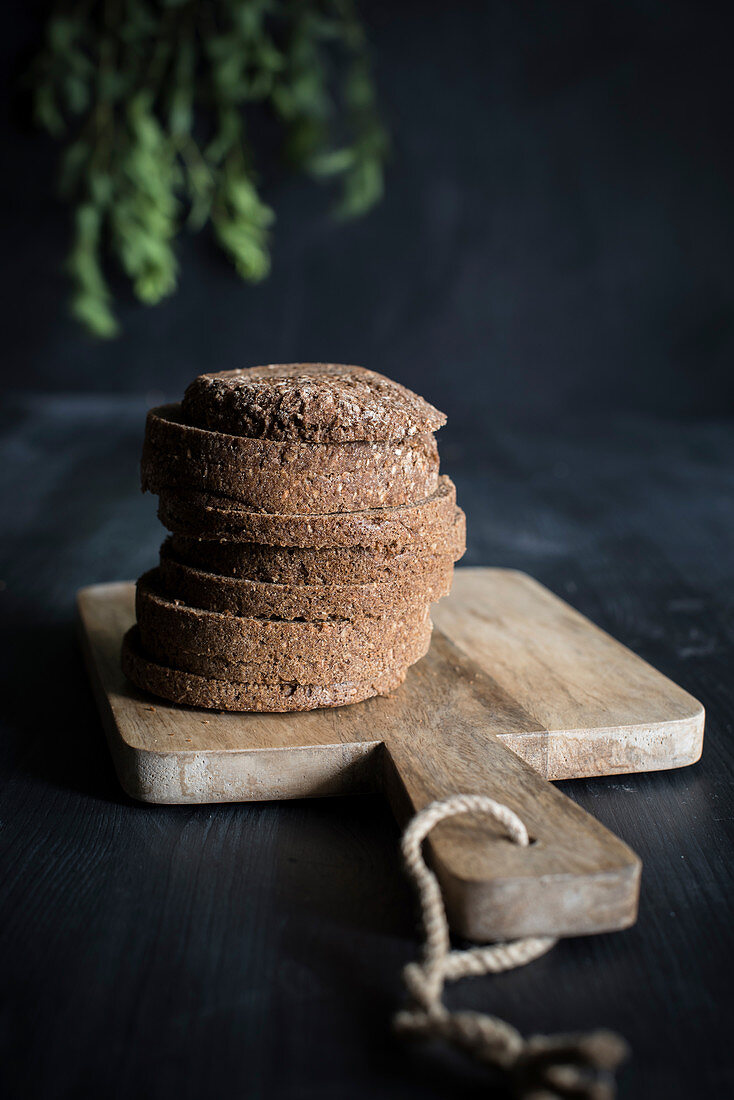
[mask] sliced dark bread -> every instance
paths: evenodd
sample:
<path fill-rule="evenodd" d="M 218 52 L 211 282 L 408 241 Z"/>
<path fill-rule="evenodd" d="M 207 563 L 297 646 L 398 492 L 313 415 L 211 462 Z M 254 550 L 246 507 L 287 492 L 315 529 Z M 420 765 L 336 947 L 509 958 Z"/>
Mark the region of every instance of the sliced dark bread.
<path fill-rule="evenodd" d="M 465 513 L 456 507 L 451 527 L 439 544 L 434 539 L 424 544 L 416 540 L 407 548 L 386 546 L 321 548 L 274 546 L 250 542 L 225 542 L 172 535 L 162 545 L 161 554 L 193 567 L 223 575 L 280 584 L 330 585 L 335 584 L 365 584 L 369 583 L 443 585 L 445 576 L 450 579 L 453 563 L 464 554 L 466 545 Z"/>
<path fill-rule="evenodd" d="M 251 511 L 273 513 L 323 513 L 360 510 L 414 503 L 431 495 L 437 487 L 439 462 L 434 435 L 422 434 L 400 441 L 330 443 L 326 444 L 246 438 L 183 424 L 180 405 L 167 405 L 148 412 L 141 466 L 142 490 L 154 493 L 174 489 L 193 490 L 230 498 Z"/>
<path fill-rule="evenodd" d="M 162 597 L 151 584 L 151 576 L 147 573 L 138 583 L 136 594 L 136 613 L 143 651 L 155 660 L 202 675 L 234 680 L 272 681 L 279 679 L 315 684 L 325 684 L 339 680 L 362 680 L 387 673 L 391 667 L 411 663 L 425 652 L 430 640 L 431 624 L 426 603 L 398 620 L 369 618 L 310 622 L 297 622 L 246 617 L 194 608 Z"/>
<path fill-rule="evenodd" d="M 378 618 L 411 616 L 419 608 L 448 594 L 452 580 L 450 563 L 424 583 L 386 584 L 293 585 L 264 582 L 224 576 L 183 565 L 163 552 L 159 569 L 147 575 L 155 589 L 171 600 L 179 600 L 192 607 L 247 617 L 313 621 L 336 619 Z"/>
<path fill-rule="evenodd" d="M 158 514 L 161 521 L 172 532 L 190 537 L 264 543 L 270 545 L 314 547 L 361 546 L 406 547 L 419 543 L 431 553 L 437 553 L 454 525 L 456 502 L 455 487 L 448 477 L 441 476 L 436 492 L 424 500 L 410 505 L 343 513 L 277 515 L 248 511 L 229 499 L 200 493 L 165 490 L 160 493 Z"/>
<path fill-rule="evenodd" d="M 150 660 L 142 651 L 137 627 L 133 627 L 125 636 L 122 649 L 122 670 L 138 688 L 177 704 L 235 712 L 287 712 L 306 711 L 324 707 L 335 707 L 358 702 L 377 695 L 389 694 L 404 681 L 408 666 L 392 669 L 382 676 L 360 681 L 344 681 L 321 685 L 276 681 L 270 683 L 231 681 L 201 676 Z"/>

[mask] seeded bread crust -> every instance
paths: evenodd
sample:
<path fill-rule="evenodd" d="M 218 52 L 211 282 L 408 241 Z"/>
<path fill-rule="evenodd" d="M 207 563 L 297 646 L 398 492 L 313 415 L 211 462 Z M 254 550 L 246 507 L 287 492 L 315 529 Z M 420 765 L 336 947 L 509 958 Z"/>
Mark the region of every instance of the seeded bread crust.
<path fill-rule="evenodd" d="M 368 440 L 394 440 L 435 431 L 445 423 L 446 416 L 412 391 L 378 373 L 357 366 L 317 363 L 294 363 L 263 366 L 201 375 L 187 388 L 182 404 L 186 422 L 208 429 L 261 439 L 302 441 L 316 443 Z"/>
<path fill-rule="evenodd" d="M 287 585 L 232 578 L 185 566 L 163 555 L 159 569 L 145 575 L 149 583 L 164 596 L 173 601 L 179 600 L 191 607 L 251 618 L 315 621 L 341 619 L 413 617 L 419 608 L 448 594 L 452 579 L 450 566 L 424 584 Z"/>
<path fill-rule="evenodd" d="M 417 541 L 408 548 L 374 547 L 341 547 L 316 549 L 305 547 L 271 546 L 249 542 L 225 542 L 190 538 L 180 535 L 170 535 L 161 548 L 161 558 L 168 556 L 185 565 L 226 576 L 283 585 L 337 585 L 378 583 L 401 584 L 444 585 L 443 577 L 450 581 L 454 562 L 463 556 L 466 546 L 466 529 L 464 513 L 456 507 L 451 528 L 436 549 L 436 541 L 424 545 Z"/>
<path fill-rule="evenodd" d="M 344 680 L 363 680 L 387 673 L 391 667 L 411 663 L 425 652 L 430 641 L 431 623 L 426 602 L 400 620 L 378 619 L 333 620 L 314 622 L 297 622 L 241 617 L 232 614 L 196 609 L 160 596 L 152 586 L 150 574 L 146 574 L 138 582 L 136 593 L 136 615 L 143 651 L 155 660 L 201 675 L 233 680 L 252 680 L 269 682 L 280 679 L 312 684 L 324 684 Z"/>
<path fill-rule="evenodd" d="M 428 433 L 397 441 L 329 443 L 279 442 L 268 439 L 253 439 L 195 427 L 182 422 L 181 406 L 175 404 L 156 408 L 148 412 L 141 466 L 142 490 L 157 493 L 166 489 L 196 490 L 228 497 L 252 511 L 287 514 L 323 513 L 410 504 L 431 495 L 437 488 L 439 461 L 435 438 Z"/>
<path fill-rule="evenodd" d="M 406 678 L 407 666 L 391 670 L 383 676 L 361 681 L 333 683 L 326 685 L 308 685 L 278 681 L 270 683 L 236 682 L 200 676 L 176 668 L 151 661 L 141 650 L 137 626 L 133 627 L 124 637 L 122 651 L 122 670 L 136 687 L 176 704 L 234 712 L 289 712 L 306 711 L 324 707 L 335 707 L 359 702 L 376 695 L 385 695 L 396 689 Z"/>
<path fill-rule="evenodd" d="M 173 533 L 199 538 L 318 548 L 344 546 L 375 546 L 407 547 L 419 541 L 429 553 L 437 553 L 453 523 L 456 504 L 455 487 L 448 477 L 441 476 L 435 493 L 416 504 L 344 513 L 277 515 L 246 511 L 234 501 L 201 493 L 164 490 L 159 495 L 159 519 Z"/>

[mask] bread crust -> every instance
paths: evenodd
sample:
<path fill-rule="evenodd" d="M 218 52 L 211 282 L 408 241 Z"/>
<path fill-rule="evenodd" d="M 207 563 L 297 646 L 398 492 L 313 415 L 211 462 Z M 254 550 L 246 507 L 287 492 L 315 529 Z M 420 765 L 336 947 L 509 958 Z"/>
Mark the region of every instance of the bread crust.
<path fill-rule="evenodd" d="M 296 712 L 352 704 L 377 695 L 385 695 L 396 689 L 405 679 L 407 666 L 390 669 L 384 676 L 360 681 L 346 681 L 324 685 L 301 684 L 277 681 L 271 683 L 231 681 L 205 677 L 153 661 L 142 653 L 137 627 L 132 627 L 124 637 L 121 658 L 123 672 L 136 687 L 173 703 L 209 709 L 237 712 Z"/>
<path fill-rule="evenodd" d="M 186 420 L 201 427 L 256 438 L 313 442 L 341 442 L 361 440 L 395 440 L 438 430 L 446 421 L 445 415 L 411 390 L 376 372 L 352 365 L 315 363 L 270 365 L 201 375 L 187 388 L 182 404 Z"/>
<path fill-rule="evenodd" d="M 435 438 L 430 434 L 416 435 L 408 439 L 373 442 L 314 443 L 247 438 L 185 424 L 180 404 L 156 407 L 148 412 L 141 464 L 142 491 L 191 490 L 228 497 L 252 511 L 283 514 L 344 512 L 414 503 L 431 495 L 437 488 L 439 461 Z"/>

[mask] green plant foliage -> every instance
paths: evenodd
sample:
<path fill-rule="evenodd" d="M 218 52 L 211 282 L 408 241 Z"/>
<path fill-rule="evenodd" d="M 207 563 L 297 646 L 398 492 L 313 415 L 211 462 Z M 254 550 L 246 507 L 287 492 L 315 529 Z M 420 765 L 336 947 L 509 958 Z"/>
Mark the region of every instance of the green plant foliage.
<path fill-rule="evenodd" d="M 270 111 L 280 126 L 287 163 L 317 180 L 336 181 L 341 190 L 335 213 L 340 217 L 362 216 L 381 197 L 388 142 L 377 109 L 363 28 L 349 0 L 58 0 L 45 27 L 45 42 L 30 72 L 36 123 L 64 143 L 60 166 L 60 193 L 73 207 L 73 240 L 66 267 L 72 283 L 71 310 L 80 323 L 99 337 L 111 337 L 119 331 L 104 268 L 108 256 L 120 264 L 140 301 L 152 305 L 176 290 L 178 271 L 174 244 L 182 223 L 197 231 L 210 224 L 215 238 L 243 279 L 255 283 L 269 274 L 273 212 L 260 197 L 249 126 L 255 111 Z"/>

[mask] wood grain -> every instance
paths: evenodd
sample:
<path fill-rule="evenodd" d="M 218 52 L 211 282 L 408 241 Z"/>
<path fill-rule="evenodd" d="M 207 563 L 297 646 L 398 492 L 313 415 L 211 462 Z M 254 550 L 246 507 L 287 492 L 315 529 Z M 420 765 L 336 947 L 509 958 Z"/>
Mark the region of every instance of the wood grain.
<path fill-rule="evenodd" d="M 384 783 L 399 816 L 406 816 L 437 798 L 461 791 L 481 791 L 509 804 L 525 820 L 536 841 L 528 851 L 516 849 L 487 822 L 441 825 L 432 841 L 433 859 L 444 887 L 453 927 L 473 938 L 497 938 L 536 933 L 575 934 L 628 926 L 636 915 L 640 863 L 630 849 L 553 788 L 509 748 L 513 738 L 543 735 L 543 728 L 522 705 L 438 630 L 429 655 L 411 670 L 404 686 L 395 695 L 344 708 L 293 715 L 225 715 L 178 707 L 138 694 L 119 672 L 119 640 L 132 619 L 132 585 L 121 584 L 87 589 L 80 594 L 80 608 L 89 662 L 121 781 L 130 795 L 147 801 L 172 802 L 240 801 L 344 793 Z"/>
<path fill-rule="evenodd" d="M 704 707 L 694 698 L 523 572 L 495 569 L 457 569 L 451 595 L 432 609 L 433 621 L 463 649 L 530 714 L 542 732 L 508 735 L 503 740 L 543 775 L 553 780 L 676 768 L 692 764 L 701 756 L 704 726 Z"/>
<path fill-rule="evenodd" d="M 369 700 L 364 706 L 371 727 L 380 731 L 387 751 L 386 788 L 399 819 L 405 819 L 434 800 L 458 793 L 484 793 L 507 805 L 521 816 L 534 842 L 525 850 L 511 844 L 497 825 L 482 820 L 441 823 L 432 833 L 429 843 L 433 864 L 443 889 L 453 929 L 472 939 L 504 939 L 533 934 L 579 934 L 629 926 L 636 918 L 641 864 L 634 852 L 540 776 L 496 735 L 526 731 L 533 719 L 438 630 L 428 655 L 411 670 L 405 685 L 391 700 Z"/>

